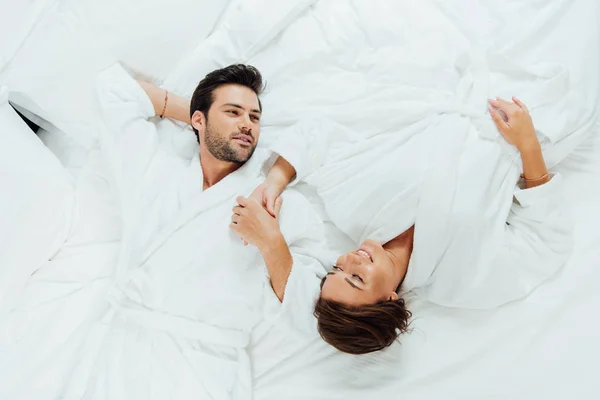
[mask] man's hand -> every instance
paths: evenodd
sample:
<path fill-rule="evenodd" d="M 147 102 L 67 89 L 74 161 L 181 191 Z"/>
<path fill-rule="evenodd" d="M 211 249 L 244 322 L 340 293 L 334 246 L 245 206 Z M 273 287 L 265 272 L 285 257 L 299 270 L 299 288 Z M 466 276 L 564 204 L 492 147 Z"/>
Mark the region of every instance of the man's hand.
<path fill-rule="evenodd" d="M 240 197 L 236 199 L 238 205 L 233 208 L 233 213 L 230 226 L 231 230 L 236 233 L 247 243 L 253 244 L 262 252 L 268 251 L 269 245 L 277 241 L 281 236 L 278 219 L 282 204 L 282 198 L 277 198 L 274 202 L 273 211 L 273 215 L 266 211 L 260 202 L 249 198 Z"/>

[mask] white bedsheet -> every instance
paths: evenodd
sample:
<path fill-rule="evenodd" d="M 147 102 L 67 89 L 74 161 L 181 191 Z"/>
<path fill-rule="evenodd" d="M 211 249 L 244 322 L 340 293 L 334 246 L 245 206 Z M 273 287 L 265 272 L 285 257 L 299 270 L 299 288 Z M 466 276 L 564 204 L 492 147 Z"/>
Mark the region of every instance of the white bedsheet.
<path fill-rule="evenodd" d="M 276 329 L 256 331 L 252 347 L 255 399 L 362 398 L 434 399 L 438 398 L 479 399 L 596 398 L 600 393 L 600 384 L 595 376 L 595 362 L 600 356 L 600 350 L 596 342 L 600 329 L 593 319 L 600 302 L 600 295 L 595 284 L 599 278 L 600 209 L 596 206 L 600 201 L 600 146 L 596 140 L 589 140 L 573 155 L 555 168 L 563 173 L 570 188 L 567 194 L 576 225 L 575 250 L 568 264 L 561 273 L 524 300 L 490 311 L 449 310 L 413 299 L 411 306 L 415 314 L 412 333 L 402 337 L 402 343 L 378 354 L 356 357 L 338 353 L 321 341 L 303 342 L 295 341 Z M 265 145 L 270 141 L 268 126 L 287 125 L 299 118 L 311 118 L 319 114 L 344 115 L 344 104 L 339 104 L 334 97 L 318 98 L 319 93 L 335 93 L 341 97 L 353 97 L 364 108 L 342 122 L 361 132 L 376 132 L 381 126 L 378 121 L 394 118 L 403 121 L 397 109 L 372 108 L 368 102 L 360 103 L 361 95 L 377 93 L 369 82 L 344 74 L 344 65 L 358 67 L 368 65 L 370 77 L 379 77 L 379 89 L 392 82 L 428 81 L 427 70 L 401 69 L 402 73 L 373 64 L 369 58 L 375 54 L 406 65 L 417 61 L 426 65 L 452 64 L 458 54 L 472 43 L 479 42 L 501 33 L 507 38 L 526 27 L 539 30 L 536 41 L 519 50 L 527 60 L 551 60 L 568 66 L 570 84 L 586 97 L 583 102 L 593 109 L 580 109 L 582 117 L 598 106 L 600 71 L 598 53 L 590 50 L 600 48 L 598 4 L 590 0 L 568 2 L 512 1 L 502 3 L 489 1 L 410 1 L 404 2 L 323 0 L 307 9 L 279 33 L 248 61 L 260 68 L 268 79 L 269 89 L 264 99 Z M 560 3 L 569 5 L 547 24 L 537 25 L 532 10 L 543 16 L 547 8 Z M 406 45 L 406 53 L 396 52 L 387 44 L 395 39 Z M 581 139 L 572 138 L 561 153 L 550 157 L 558 160 Z M 347 238 L 341 236 L 336 244 L 341 250 L 348 247 Z M 361 57 L 359 49 L 378 49 Z M 184 153 L 192 140 L 178 149 Z M 308 102 L 321 107 L 306 108 Z M 276 104 L 285 96 L 286 104 Z M 595 127 L 595 136 L 600 135 L 600 129 Z M 336 57 L 336 64 L 326 64 Z M 311 91 L 313 87 L 329 89 Z"/>

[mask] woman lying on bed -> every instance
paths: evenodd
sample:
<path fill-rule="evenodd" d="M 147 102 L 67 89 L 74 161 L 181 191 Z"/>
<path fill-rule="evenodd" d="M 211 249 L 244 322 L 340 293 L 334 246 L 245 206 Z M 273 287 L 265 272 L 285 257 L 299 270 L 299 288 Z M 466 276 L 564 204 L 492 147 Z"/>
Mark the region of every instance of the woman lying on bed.
<path fill-rule="evenodd" d="M 340 351 L 353 354 L 362 354 L 380 350 L 392 344 L 400 334 L 407 331 L 411 314 L 402 295 L 402 285 L 408 270 L 421 267 L 410 262 L 416 225 L 418 231 L 419 221 L 414 225 L 383 244 L 369 239 L 357 244 L 357 250 L 339 256 L 332 269 L 320 282 L 321 290 L 314 311 L 318 321 L 318 330 L 322 338 Z M 509 271 L 511 267 L 520 268 L 519 262 L 539 258 L 541 263 L 550 264 L 545 257 L 554 257 L 555 266 L 541 265 L 548 270 L 537 278 L 518 276 L 519 271 L 502 283 L 500 278 L 496 285 L 529 285 L 522 294 L 526 294 L 564 264 L 570 247 L 564 243 L 569 241 L 571 232 L 557 202 L 547 201 L 557 195 L 558 176 L 552 178 L 548 173 L 539 142 L 527 106 L 514 97 L 514 103 L 502 100 L 490 100 L 489 112 L 496 126 L 506 141 L 518 149 L 522 162 L 521 188 L 516 189 L 514 195 L 517 201 L 510 204 L 510 214 L 504 226 L 511 234 L 505 237 L 508 243 L 494 243 L 501 252 L 510 252 L 512 256 L 501 258 L 505 262 L 518 257 L 519 261 L 498 269 Z M 269 210 L 273 210 L 276 198 L 293 176 L 293 169 L 281 161 L 281 156 L 271 171 L 263 188 L 263 205 Z M 482 287 L 483 297 L 487 294 L 486 289 Z M 358 186 L 355 190 L 370 190 Z M 523 268 L 523 274 L 531 274 Z M 485 308 L 485 299 L 481 303 Z"/>
<path fill-rule="evenodd" d="M 425 230 L 416 216 L 404 217 L 411 212 L 403 199 L 402 205 L 392 210 L 400 218 L 391 218 L 394 226 L 405 226 L 394 233 L 391 240 L 355 240 L 358 249 L 332 259 L 333 267 L 325 277 L 317 277 L 299 270 L 288 270 L 288 279 L 284 295 L 291 312 L 278 312 L 281 305 L 274 296 L 271 300 L 273 313 L 289 320 L 276 322 L 289 325 L 296 331 L 318 335 L 340 351 L 353 354 L 363 354 L 380 350 L 392 344 L 400 334 L 407 331 L 411 314 L 403 297 L 405 291 L 431 286 L 429 273 L 420 260 L 414 261 L 413 245 L 418 246 L 415 231 Z M 524 104 L 513 98 L 514 103 L 502 100 L 491 101 L 490 113 L 496 126 L 506 141 L 518 149 L 522 162 L 522 189 L 513 187 L 517 184 L 504 169 L 499 174 L 508 176 L 507 187 L 518 201 L 507 204 L 489 204 L 490 209 L 498 208 L 511 213 L 501 223 L 508 233 L 501 243 L 493 243 L 494 248 L 485 250 L 475 248 L 472 252 L 493 251 L 504 254 L 490 266 L 477 265 L 473 271 L 461 271 L 459 266 L 441 280 L 448 282 L 443 290 L 458 292 L 472 292 L 477 303 L 469 306 L 475 308 L 490 307 L 519 298 L 528 293 L 564 264 L 569 252 L 568 242 L 571 232 L 562 215 L 559 202 L 547 200 L 557 198 L 560 176 L 549 176 L 529 112 Z M 265 182 L 248 199 L 240 198 L 233 210 L 231 229 L 251 245 L 278 236 L 270 219 L 277 216 L 280 205 L 279 196 L 296 175 L 296 155 L 301 152 L 296 143 L 287 154 L 279 153 L 292 161 L 279 157 L 270 170 Z M 387 172 L 386 176 L 361 185 L 347 184 L 338 196 L 349 197 L 351 190 L 375 193 L 376 198 L 397 193 L 398 185 L 390 182 L 405 168 L 407 177 L 413 175 L 414 164 L 400 159 L 394 162 L 398 168 Z M 459 229 L 472 229 L 468 216 L 458 215 Z M 355 208 L 345 211 L 346 215 L 357 216 L 351 223 L 360 225 L 358 214 L 366 210 Z M 417 284 L 407 275 L 426 275 L 427 282 Z M 187 119 L 186 102 L 182 98 L 181 107 L 181 122 Z M 495 288 L 479 283 L 481 270 Z M 497 181 L 488 178 L 485 182 L 494 191 L 499 190 Z M 464 275 L 470 273 L 475 276 L 469 282 Z M 543 271 L 537 271 L 535 263 L 542 264 Z M 502 294 L 492 299 L 494 289 Z M 493 162 L 486 164 L 488 168 L 497 168 Z M 425 298 L 443 304 L 439 298 Z M 465 303 L 454 303 L 449 305 L 460 307 Z M 315 327 L 313 313 L 318 319 Z M 391 193 L 384 193 L 391 186 Z M 374 238 L 369 232 L 365 237 Z M 379 207 L 363 201 L 371 207 Z M 378 214 L 378 209 L 369 211 Z"/>

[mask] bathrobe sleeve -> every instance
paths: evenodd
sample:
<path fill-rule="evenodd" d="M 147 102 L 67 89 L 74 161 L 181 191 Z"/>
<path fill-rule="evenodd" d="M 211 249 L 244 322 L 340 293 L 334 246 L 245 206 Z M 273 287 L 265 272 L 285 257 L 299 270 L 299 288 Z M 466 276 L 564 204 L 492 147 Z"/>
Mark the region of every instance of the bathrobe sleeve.
<path fill-rule="evenodd" d="M 505 236 L 506 240 L 502 248 L 498 250 L 495 260 L 495 268 L 500 269 L 514 265 L 518 285 L 524 289 L 524 294 L 528 293 L 540 283 L 553 275 L 565 264 L 572 250 L 573 244 L 573 227 L 561 195 L 562 179 L 561 174 L 554 174 L 549 182 L 533 188 L 525 189 L 517 187 L 514 194 L 514 200 L 507 218 Z"/>
<path fill-rule="evenodd" d="M 265 165 L 264 171 L 266 175 L 278 156 L 284 157 L 296 170 L 296 178 L 289 184 L 292 186 L 316 171 L 330 158 L 347 145 L 360 139 L 356 133 L 331 120 L 321 118 L 303 120 L 278 132 L 278 138 L 269 146 L 269 150 L 273 153 L 273 157 Z"/>
<path fill-rule="evenodd" d="M 306 198 L 292 189 L 288 189 L 283 195 L 284 200 L 280 220 L 280 227 L 292 254 L 293 264 L 291 272 L 286 285 L 283 301 L 279 301 L 268 283 L 265 291 L 264 314 L 266 319 L 292 335 L 304 338 L 312 338 L 317 335 L 316 320 L 313 314 L 315 304 L 320 292 L 320 281 L 326 274 L 325 266 L 331 261 L 332 253 L 326 248 L 323 224 Z"/>
<path fill-rule="evenodd" d="M 432 283 L 423 288 L 423 294 L 431 301 L 445 306 L 478 309 L 495 307 L 522 298 L 530 293 L 542 283 L 553 276 L 567 262 L 572 250 L 573 227 L 561 197 L 562 177 L 556 173 L 547 183 L 531 189 L 516 188 L 511 206 L 503 228 L 495 235 L 484 242 L 482 249 L 470 249 L 471 252 L 481 252 L 477 262 L 472 265 L 455 265 L 452 272 L 449 267 L 434 272 Z"/>
<path fill-rule="evenodd" d="M 97 96 L 102 118 L 100 139 L 104 154 L 110 165 L 121 195 L 135 203 L 141 188 L 150 173 L 152 164 L 156 161 L 159 150 L 159 143 L 157 131 L 155 124 L 147 119 L 155 116 L 153 105 L 144 91 L 134 79 L 117 63 L 99 74 L 97 81 Z"/>

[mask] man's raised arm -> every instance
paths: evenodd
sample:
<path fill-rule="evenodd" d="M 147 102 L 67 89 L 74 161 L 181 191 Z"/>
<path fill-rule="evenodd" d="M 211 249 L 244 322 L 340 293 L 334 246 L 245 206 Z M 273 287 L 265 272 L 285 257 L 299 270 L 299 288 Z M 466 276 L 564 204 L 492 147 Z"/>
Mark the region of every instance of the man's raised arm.
<path fill-rule="evenodd" d="M 143 89 L 150 100 L 153 106 L 155 114 L 164 118 L 169 118 L 190 124 L 190 101 L 184 98 L 148 82 L 137 80 L 138 83 Z"/>

